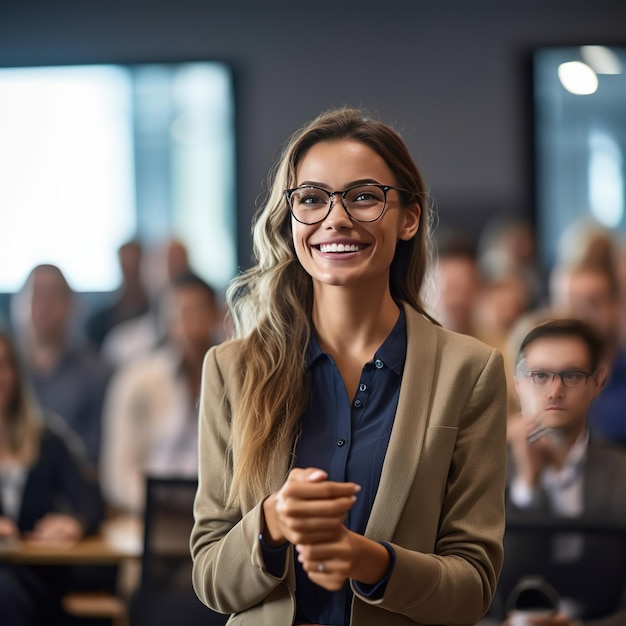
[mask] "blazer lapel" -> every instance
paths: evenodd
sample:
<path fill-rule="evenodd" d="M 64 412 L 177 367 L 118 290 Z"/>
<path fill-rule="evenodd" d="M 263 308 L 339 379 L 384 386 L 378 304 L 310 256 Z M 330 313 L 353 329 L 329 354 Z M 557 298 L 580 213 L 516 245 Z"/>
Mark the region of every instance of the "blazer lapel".
<path fill-rule="evenodd" d="M 437 343 L 436 331 L 432 324 L 411 307 L 405 304 L 407 331 L 407 348 L 406 359 L 396 414 L 377 492 L 365 533 L 367 537 L 379 541 L 387 539 L 393 534 L 406 503 L 414 478 L 420 458 L 429 416 L 429 409 L 434 378 Z"/>
<path fill-rule="evenodd" d="M 587 457 L 585 460 L 586 467 L 585 467 L 583 491 L 583 514 L 588 517 L 592 517 L 605 508 L 606 490 L 598 487 L 601 485 L 606 485 L 607 481 L 603 475 L 603 471 L 604 463 L 601 451 L 591 441 L 587 448 Z"/>

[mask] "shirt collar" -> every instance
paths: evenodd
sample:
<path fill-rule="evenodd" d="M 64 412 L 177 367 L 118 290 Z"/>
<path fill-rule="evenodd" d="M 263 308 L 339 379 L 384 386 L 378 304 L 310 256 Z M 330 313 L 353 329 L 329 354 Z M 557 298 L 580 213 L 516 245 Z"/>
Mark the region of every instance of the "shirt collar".
<path fill-rule="evenodd" d="M 401 306 L 398 319 L 390 333 L 375 354 L 373 360 L 379 359 L 390 369 L 398 375 L 402 374 L 406 357 L 406 347 L 407 341 L 405 312 Z M 325 354 L 322 350 L 317 337 L 312 331 L 307 348 L 305 360 L 307 368 L 311 368 L 312 364 Z"/>
<path fill-rule="evenodd" d="M 554 468 L 548 467 L 544 475 L 544 482 L 555 487 L 563 488 L 571 484 L 581 476 L 581 469 L 586 456 L 589 439 L 589 434 L 588 430 L 584 430 L 577 439 L 567 455 L 565 463 L 561 471 L 557 472 Z"/>

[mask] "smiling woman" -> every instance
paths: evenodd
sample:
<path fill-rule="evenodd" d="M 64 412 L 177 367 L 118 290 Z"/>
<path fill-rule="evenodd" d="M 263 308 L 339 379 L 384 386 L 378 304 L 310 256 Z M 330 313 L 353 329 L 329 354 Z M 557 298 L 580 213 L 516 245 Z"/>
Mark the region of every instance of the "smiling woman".
<path fill-rule="evenodd" d="M 191 542 L 196 593 L 209 607 L 233 615 L 229 624 L 253 623 L 263 625 L 323 624 L 365 626 L 405 626 L 412 623 L 473 624 L 486 612 L 495 589 L 502 558 L 505 415 L 505 385 L 501 355 L 473 339 L 444 330 L 426 314 L 419 291 L 429 270 L 430 208 L 425 183 L 399 135 L 383 123 L 367 118 L 360 110 L 340 109 L 320 116 L 292 137 L 277 168 L 268 201 L 255 219 L 254 242 L 258 264 L 234 281 L 228 293 L 236 338 L 210 350 L 206 358 L 200 407 L 200 472 Z"/>

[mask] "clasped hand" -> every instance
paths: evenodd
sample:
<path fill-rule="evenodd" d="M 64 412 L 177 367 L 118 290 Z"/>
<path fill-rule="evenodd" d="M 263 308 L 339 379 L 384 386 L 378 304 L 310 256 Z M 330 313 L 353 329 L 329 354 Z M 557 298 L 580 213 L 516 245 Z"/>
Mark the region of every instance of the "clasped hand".
<path fill-rule="evenodd" d="M 343 525 L 360 489 L 357 484 L 327 481 L 327 473 L 317 468 L 297 469 L 292 470 L 282 488 L 265 501 L 264 506 L 266 528 L 265 538 L 273 545 L 279 545 L 286 541 L 294 545 L 303 568 L 313 582 L 329 590 L 339 590 L 354 568 L 357 558 L 357 552 L 354 534 Z"/>
<path fill-rule="evenodd" d="M 83 528 L 78 520 L 68 515 L 56 513 L 49 513 L 39 520 L 35 525 L 31 533 L 28 533 L 27 538 L 31 540 L 46 542 L 57 542 L 74 541 L 80 539 L 83 535 Z M 8 518 L 0 516 L 0 537 L 20 539 L 20 532 L 16 525 Z"/>
<path fill-rule="evenodd" d="M 534 420 L 517 415 L 509 418 L 507 428 L 507 439 L 514 459 L 518 474 L 529 487 L 536 487 L 544 470 L 553 463 L 556 452 L 556 445 L 548 428 L 545 435 L 531 443 L 529 437 L 533 431 L 537 430 L 541 425 Z"/>

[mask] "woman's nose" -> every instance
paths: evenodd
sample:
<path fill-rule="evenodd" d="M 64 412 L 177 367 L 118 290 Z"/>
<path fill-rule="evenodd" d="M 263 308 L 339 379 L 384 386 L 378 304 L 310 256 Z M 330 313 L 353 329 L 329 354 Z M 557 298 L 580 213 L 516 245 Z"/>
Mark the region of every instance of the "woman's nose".
<path fill-rule="evenodd" d="M 353 222 L 346 210 L 344 206 L 340 195 L 335 194 L 330 197 L 331 208 L 324 221 L 324 225 L 328 227 L 339 228 L 351 227 Z"/>

